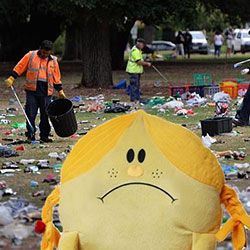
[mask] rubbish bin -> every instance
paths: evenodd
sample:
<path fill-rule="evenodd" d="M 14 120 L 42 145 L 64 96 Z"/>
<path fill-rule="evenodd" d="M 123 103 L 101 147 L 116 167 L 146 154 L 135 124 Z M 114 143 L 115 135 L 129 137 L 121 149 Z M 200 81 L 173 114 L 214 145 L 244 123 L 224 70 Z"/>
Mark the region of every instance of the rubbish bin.
<path fill-rule="evenodd" d="M 73 108 L 73 105 L 71 101 L 67 99 L 57 99 L 49 104 L 47 111 L 50 119 L 57 135 L 61 137 L 67 137 L 73 135 L 77 130 L 77 124 L 76 119 Z"/>
<path fill-rule="evenodd" d="M 202 135 L 204 136 L 208 133 L 211 136 L 218 135 L 222 133 L 232 132 L 232 118 L 228 117 L 217 117 L 219 118 L 207 119 L 199 121 L 201 122 Z"/>

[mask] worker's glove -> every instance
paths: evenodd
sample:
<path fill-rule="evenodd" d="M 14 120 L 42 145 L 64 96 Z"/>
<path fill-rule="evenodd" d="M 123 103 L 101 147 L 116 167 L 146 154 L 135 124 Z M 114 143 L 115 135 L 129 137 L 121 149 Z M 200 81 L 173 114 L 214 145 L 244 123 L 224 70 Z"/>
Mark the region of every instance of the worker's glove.
<path fill-rule="evenodd" d="M 66 96 L 63 90 L 61 90 L 58 92 L 59 98 L 64 99 L 66 99 Z"/>
<path fill-rule="evenodd" d="M 5 83 L 6 87 L 9 87 L 7 88 L 11 87 L 15 79 L 13 76 L 10 76 L 9 78 L 5 80 Z"/>
<path fill-rule="evenodd" d="M 244 75 L 249 73 L 250 69 L 248 68 L 244 68 L 246 69 L 241 70 L 241 75 Z"/>

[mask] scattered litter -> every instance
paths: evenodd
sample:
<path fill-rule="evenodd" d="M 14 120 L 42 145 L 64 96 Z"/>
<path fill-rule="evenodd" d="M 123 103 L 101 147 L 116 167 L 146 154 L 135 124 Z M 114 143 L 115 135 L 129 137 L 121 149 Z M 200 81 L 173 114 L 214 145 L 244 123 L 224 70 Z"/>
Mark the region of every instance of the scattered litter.
<path fill-rule="evenodd" d="M 38 182 L 36 181 L 30 181 L 30 186 L 33 187 L 37 187 L 38 186 Z"/>
<path fill-rule="evenodd" d="M 174 100 L 166 103 L 165 102 L 166 107 L 174 109 L 175 108 L 183 107 L 184 105 L 184 103 L 180 101 Z"/>
<path fill-rule="evenodd" d="M 61 169 L 62 168 L 62 164 L 55 164 L 53 167 L 54 170 Z"/>
<path fill-rule="evenodd" d="M 0 172 L 2 174 L 10 173 L 14 173 L 15 171 L 15 169 L 1 169 Z"/>
<path fill-rule="evenodd" d="M 19 163 L 23 165 L 33 164 L 35 161 L 35 159 L 21 159 Z"/>
<path fill-rule="evenodd" d="M 14 150 L 11 148 L 7 146 L 0 146 L 0 157 L 7 157 L 18 156 L 18 153 Z"/>
<path fill-rule="evenodd" d="M 205 135 L 207 136 L 202 136 L 202 140 L 205 146 L 209 148 L 212 144 L 217 142 L 217 140 L 209 136 L 209 134 Z"/>
<path fill-rule="evenodd" d="M 24 151 L 25 149 L 24 145 L 20 145 L 20 146 L 16 148 L 16 151 Z"/>
<path fill-rule="evenodd" d="M 13 217 L 11 215 L 11 209 L 2 205 L 0 207 L 0 225 L 3 226 L 7 225 L 13 222 Z"/>
<path fill-rule="evenodd" d="M 222 92 L 217 92 L 219 93 L 215 93 L 213 99 L 214 102 L 223 102 L 230 103 L 231 100 L 231 96 L 230 98 L 229 94 Z"/>
<path fill-rule="evenodd" d="M 245 169 L 249 168 L 250 164 L 249 166 L 249 163 L 245 163 L 241 164 L 239 163 L 235 163 L 234 166 L 239 169 Z"/>
<path fill-rule="evenodd" d="M 79 124 L 83 124 L 90 123 L 90 121 L 88 120 L 83 120 L 79 122 Z"/>
<path fill-rule="evenodd" d="M 45 191 L 43 190 L 39 190 L 41 191 L 38 191 L 34 193 L 32 193 L 32 197 L 36 197 L 41 196 L 45 194 Z"/>
<path fill-rule="evenodd" d="M 57 152 L 52 152 L 48 154 L 49 157 L 56 158 L 59 156 Z"/>
<path fill-rule="evenodd" d="M 93 97 L 86 97 L 86 100 L 95 101 L 105 100 L 104 99 L 104 98 L 103 94 L 98 95 Z"/>
<path fill-rule="evenodd" d="M 104 113 L 117 113 L 126 112 L 130 110 L 131 106 L 119 103 L 115 103 L 110 106 L 104 109 Z"/>
<path fill-rule="evenodd" d="M 10 120 L 2 119 L 0 120 L 0 124 L 5 125 L 10 124 L 12 122 Z"/>
<path fill-rule="evenodd" d="M 195 92 L 191 94 L 190 99 L 186 101 L 187 106 L 190 107 L 198 107 L 206 103 L 207 99 L 203 97 L 200 97 L 200 95 L 195 93 Z"/>
<path fill-rule="evenodd" d="M 14 128 L 25 129 L 26 127 L 26 123 L 21 123 L 15 122 L 10 126 Z"/>
<path fill-rule="evenodd" d="M 7 238 L 11 238 L 13 242 L 13 240 L 16 240 L 14 241 L 19 243 L 15 245 L 20 245 L 22 240 L 26 238 L 31 235 L 31 234 L 33 230 L 33 226 L 29 226 L 25 225 L 16 222 L 9 224 L 5 226 L 4 227 L 2 230 L 2 234 Z"/>
<path fill-rule="evenodd" d="M 165 97 L 163 96 L 155 96 L 151 98 L 151 99 L 147 104 L 147 105 L 152 106 L 159 104 L 163 105 L 165 102 Z"/>
<path fill-rule="evenodd" d="M 159 81 L 156 81 L 154 84 L 155 87 L 161 87 L 162 85 L 163 84 Z"/>
<path fill-rule="evenodd" d="M 72 102 L 78 102 L 82 101 L 82 97 L 80 96 L 76 96 L 70 99 Z"/>

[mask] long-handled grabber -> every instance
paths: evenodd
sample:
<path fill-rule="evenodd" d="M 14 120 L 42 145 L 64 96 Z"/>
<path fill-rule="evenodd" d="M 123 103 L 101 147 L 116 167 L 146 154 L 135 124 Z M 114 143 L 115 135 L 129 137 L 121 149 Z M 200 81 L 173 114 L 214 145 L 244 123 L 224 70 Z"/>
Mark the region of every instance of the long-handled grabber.
<path fill-rule="evenodd" d="M 234 68 L 238 68 L 239 67 L 243 64 L 250 62 L 250 59 L 248 59 L 243 61 L 242 61 L 234 64 Z"/>
<path fill-rule="evenodd" d="M 168 80 L 157 68 L 153 65 L 152 64 L 153 69 L 167 82 L 168 82 Z"/>
<path fill-rule="evenodd" d="M 11 89 L 15 97 L 18 102 L 25 117 L 29 126 L 30 126 L 31 132 L 31 137 L 35 136 L 34 135 L 34 130 L 33 126 L 32 126 L 30 121 L 29 118 L 28 118 L 26 113 L 17 95 L 13 86 L 11 86 Z"/>

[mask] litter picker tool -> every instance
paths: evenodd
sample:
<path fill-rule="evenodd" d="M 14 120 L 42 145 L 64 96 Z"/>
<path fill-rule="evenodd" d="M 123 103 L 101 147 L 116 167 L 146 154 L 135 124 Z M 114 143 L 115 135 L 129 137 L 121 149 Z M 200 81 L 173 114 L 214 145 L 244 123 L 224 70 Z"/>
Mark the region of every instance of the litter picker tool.
<path fill-rule="evenodd" d="M 168 82 L 168 80 L 157 68 L 153 65 L 152 64 L 153 69 L 167 82 Z"/>
<path fill-rule="evenodd" d="M 15 97 L 18 102 L 25 117 L 29 125 L 31 130 L 32 136 L 34 135 L 34 130 L 33 126 L 32 126 L 30 121 L 29 118 L 28 118 L 26 113 L 17 95 L 13 86 L 11 86 L 11 89 Z"/>
<path fill-rule="evenodd" d="M 243 64 L 250 62 L 250 59 L 248 59 L 243 61 L 242 61 L 234 64 L 234 68 L 238 68 L 239 67 Z"/>

